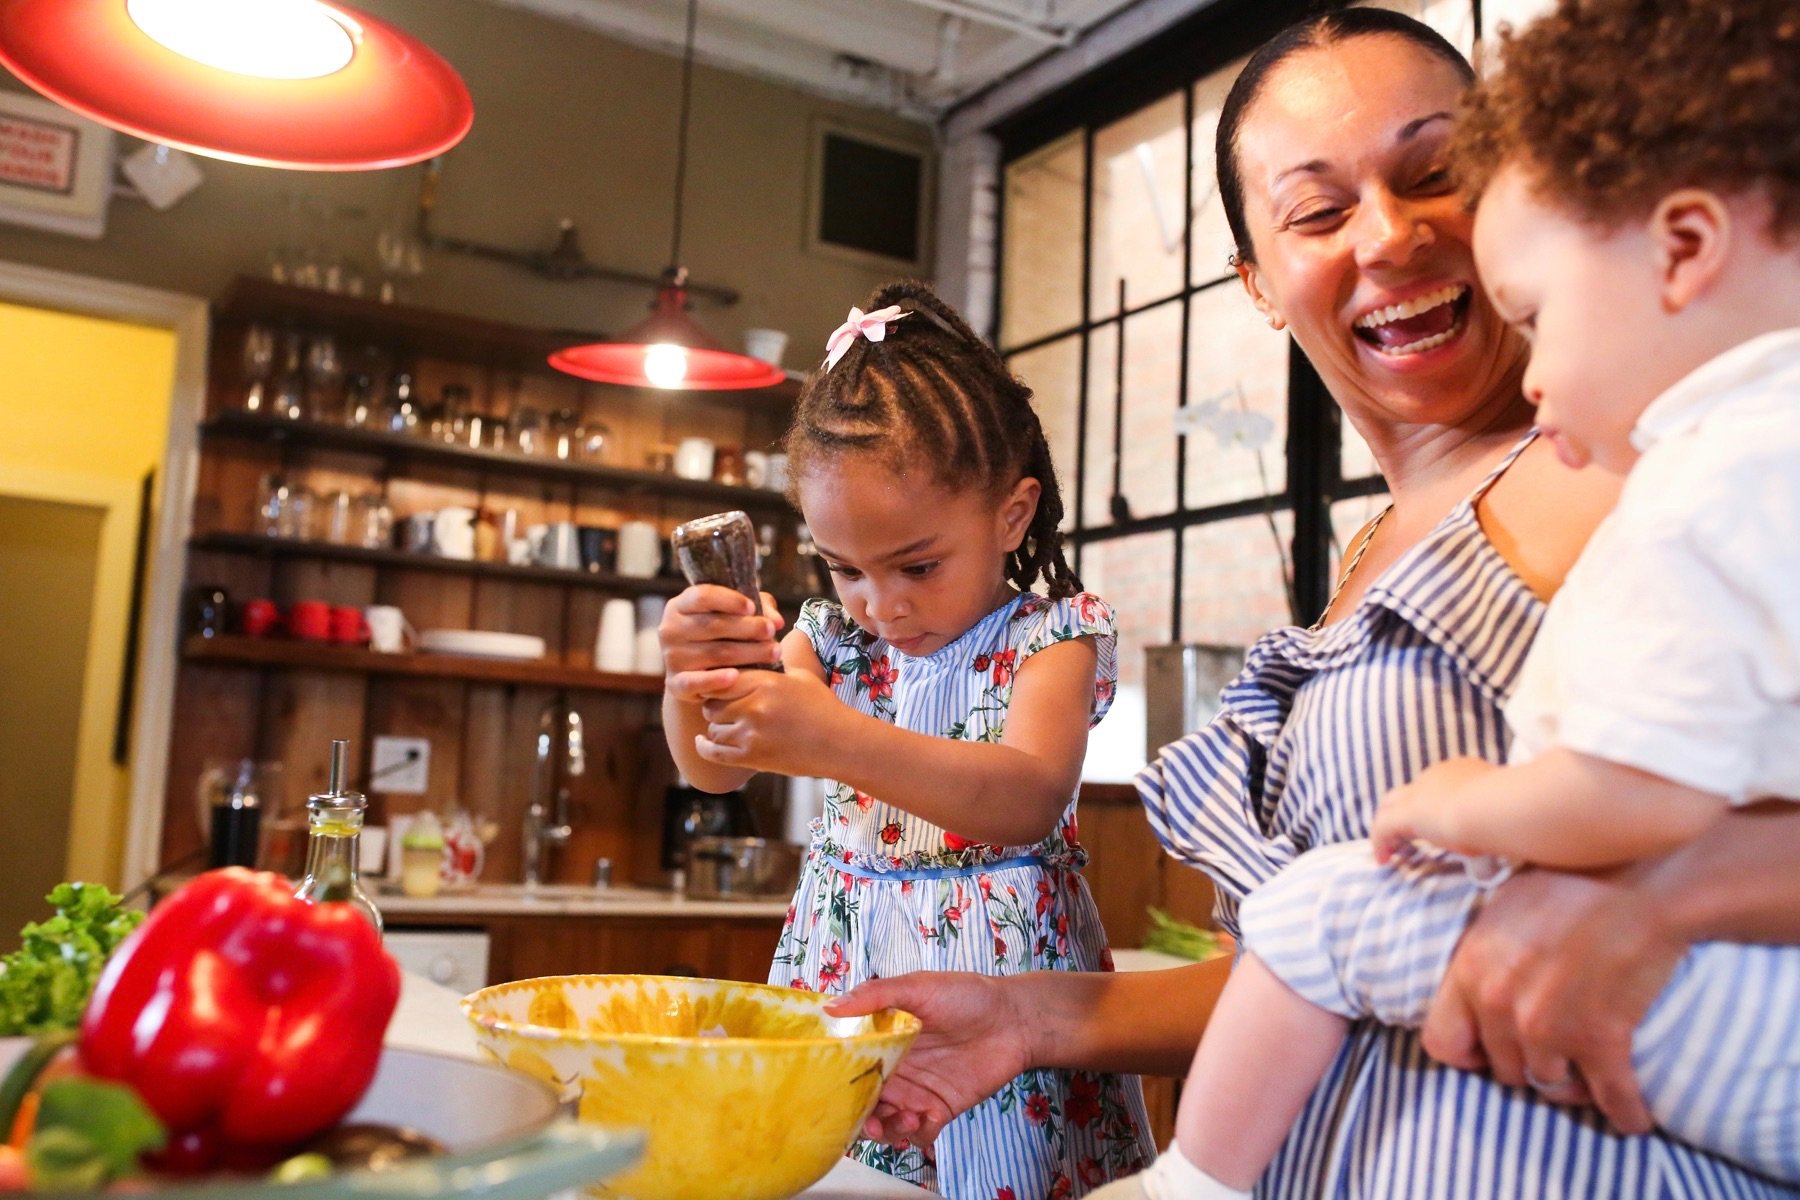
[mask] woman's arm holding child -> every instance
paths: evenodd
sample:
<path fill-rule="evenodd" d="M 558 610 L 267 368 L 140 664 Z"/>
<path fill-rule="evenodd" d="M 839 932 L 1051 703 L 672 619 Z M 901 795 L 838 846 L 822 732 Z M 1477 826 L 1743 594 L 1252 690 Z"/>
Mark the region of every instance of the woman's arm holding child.
<path fill-rule="evenodd" d="M 968 839 L 998 844 L 1028 844 L 1047 836 L 1075 793 L 1083 760 L 1095 684 L 1097 655 L 1090 638 L 1081 637 L 1044 648 L 1018 666 L 1002 739 L 997 743 L 970 742 L 904 730 L 841 704 L 816 674 L 742 672 L 732 686 L 712 693 L 702 708 L 711 727 L 698 744 L 698 753 L 715 767 L 831 777 Z"/>
<path fill-rule="evenodd" d="M 1522 1085 L 1527 1062 L 1539 1078 L 1557 1079 L 1569 1062 L 1593 1100 L 1620 1131 L 1637 1134 L 1651 1128 L 1630 1059 L 1632 1035 L 1690 945 L 1708 940 L 1800 946 L 1800 806 L 1788 801 L 1734 809 L 1694 842 L 1663 858 L 1596 875 L 1527 871 L 1501 886 L 1463 936 L 1423 1031 L 1424 1044 L 1436 1058 L 1467 1070 L 1490 1069 L 1503 1083 Z M 1558 1099 L 1574 1102 L 1586 1097 L 1559 1094 Z"/>
<path fill-rule="evenodd" d="M 1382 799 L 1371 833 L 1376 859 L 1385 862 L 1416 838 L 1459 853 L 1499 855 L 1541 866 L 1572 870 L 1605 868 L 1665 854 L 1698 838 L 1728 810 L 1727 799 L 1652 774 L 1568 749 L 1554 747 L 1526 763 L 1503 767 L 1475 759 L 1456 759 L 1437 764 Z"/>

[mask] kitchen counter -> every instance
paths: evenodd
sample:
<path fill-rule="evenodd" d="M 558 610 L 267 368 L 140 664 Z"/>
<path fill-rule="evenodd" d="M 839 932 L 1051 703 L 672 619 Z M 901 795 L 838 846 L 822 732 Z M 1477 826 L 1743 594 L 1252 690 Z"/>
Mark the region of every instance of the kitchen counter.
<path fill-rule="evenodd" d="M 472 1058 L 480 1058 L 471 1029 L 461 1013 L 458 994 L 415 975 L 403 974 L 401 997 L 386 1037 L 387 1045 L 426 1050 Z M 849 1159 L 840 1159 L 826 1177 L 801 1194 L 802 1200 L 922 1200 L 930 1194 Z"/>
<path fill-rule="evenodd" d="M 693 899 L 672 891 L 626 886 L 602 888 L 556 885 L 528 888 L 523 885 L 492 884 L 442 892 L 433 898 L 414 898 L 383 889 L 374 892 L 374 901 L 386 919 L 463 914 L 474 916 L 582 916 L 784 918 L 789 904 L 789 896 L 720 900 Z"/>

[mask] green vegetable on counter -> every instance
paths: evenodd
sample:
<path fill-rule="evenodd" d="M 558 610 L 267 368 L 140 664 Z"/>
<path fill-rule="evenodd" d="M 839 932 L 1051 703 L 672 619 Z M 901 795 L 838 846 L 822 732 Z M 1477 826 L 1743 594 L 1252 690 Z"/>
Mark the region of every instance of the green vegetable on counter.
<path fill-rule="evenodd" d="M 27 924 L 21 933 L 22 947 L 0 959 L 0 1036 L 29 1035 L 76 1027 L 108 956 L 145 918 L 141 912 L 120 908 L 120 897 L 102 885 L 86 883 L 58 884 L 46 898 L 57 913 L 43 922 Z"/>
<path fill-rule="evenodd" d="M 1220 939 L 1217 933 L 1173 917 L 1165 911 L 1155 907 L 1148 907 L 1150 926 L 1144 935 L 1141 948 L 1190 959 L 1203 960 L 1214 956 L 1220 951 Z"/>
<path fill-rule="evenodd" d="M 95 1190 L 112 1181 L 137 1174 L 139 1154 L 159 1149 L 167 1142 L 164 1128 L 129 1087 L 92 1078 L 73 1077 L 54 1080 L 43 1088 L 35 1128 L 24 1151 L 33 1189 L 82 1191 Z"/>

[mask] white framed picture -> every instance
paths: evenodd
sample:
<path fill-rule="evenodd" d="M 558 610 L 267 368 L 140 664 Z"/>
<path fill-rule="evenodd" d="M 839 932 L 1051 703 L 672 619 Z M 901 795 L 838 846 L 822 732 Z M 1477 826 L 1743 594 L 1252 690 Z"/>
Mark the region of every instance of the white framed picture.
<path fill-rule="evenodd" d="M 0 92 L 0 221 L 91 239 L 103 237 L 111 188 L 115 132 L 44 99 L 18 93 Z"/>

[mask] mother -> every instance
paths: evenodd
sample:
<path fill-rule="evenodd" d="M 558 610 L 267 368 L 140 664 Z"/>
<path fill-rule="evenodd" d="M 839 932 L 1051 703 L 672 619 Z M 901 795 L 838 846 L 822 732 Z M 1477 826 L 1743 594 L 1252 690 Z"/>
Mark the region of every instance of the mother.
<path fill-rule="evenodd" d="M 1489 308 L 1473 274 L 1469 216 L 1444 167 L 1443 148 L 1469 66 L 1427 26 L 1379 9 L 1350 9 L 1307 20 L 1271 41 L 1247 64 L 1221 112 L 1218 169 L 1244 287 L 1272 326 L 1290 330 L 1380 464 L 1394 503 L 1356 538 L 1339 589 L 1316 627 L 1279 629 L 1257 642 L 1213 726 L 1170 747 L 1138 780 L 1151 820 L 1170 851 L 1213 876 L 1228 929 L 1244 896 L 1307 847 L 1365 836 L 1378 797 L 1436 759 L 1462 754 L 1504 757 L 1500 707 L 1550 596 L 1617 489 L 1611 477 L 1562 469 L 1547 444 L 1529 441 L 1531 413 L 1518 388 L 1526 349 Z M 1577 1061 L 1608 1114 L 1624 1128 L 1647 1127 L 1624 1054 L 1630 1031 L 1687 943 L 1703 939 L 1800 941 L 1800 815 L 1746 812 L 1674 859 L 1601 879 L 1529 872 L 1508 884 L 1465 939 L 1426 1034 L 1359 1025 L 1260 1186 L 1273 1198 L 1774 1197 L 1793 1192 L 1658 1136 L 1620 1136 L 1593 1109 L 1555 1106 L 1521 1086 L 1525 1061 Z M 920 1013 L 928 1030 L 884 1095 L 876 1120 L 888 1138 L 929 1139 L 941 1122 L 1024 1069 L 1047 1066 L 1176 1074 L 1184 1070 L 1227 969 L 1215 962 L 1180 972 L 995 978 L 914 975 L 866 984 L 837 1005 L 841 1013 L 894 1005 Z"/>

